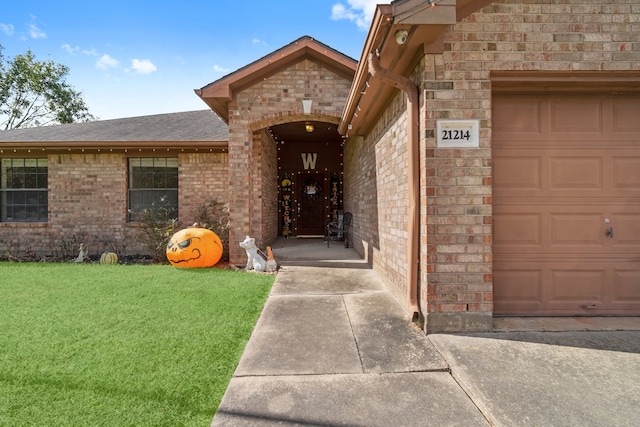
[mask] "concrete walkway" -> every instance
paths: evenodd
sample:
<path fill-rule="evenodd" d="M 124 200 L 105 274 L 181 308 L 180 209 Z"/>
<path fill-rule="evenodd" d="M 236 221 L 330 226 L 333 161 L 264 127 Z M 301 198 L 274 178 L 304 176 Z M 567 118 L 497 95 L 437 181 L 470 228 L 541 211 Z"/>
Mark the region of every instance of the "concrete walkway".
<path fill-rule="evenodd" d="M 259 426 L 282 425 L 325 426 L 536 426 L 638 426 L 640 419 L 640 319 L 625 319 L 627 331 L 533 332 L 504 332 L 480 334 L 439 334 L 427 336 L 408 323 L 406 313 L 370 268 L 352 250 L 333 243 L 329 249 L 319 241 L 276 242 L 273 246 L 275 257 L 282 265 L 269 298 L 213 421 L 212 426 Z"/>

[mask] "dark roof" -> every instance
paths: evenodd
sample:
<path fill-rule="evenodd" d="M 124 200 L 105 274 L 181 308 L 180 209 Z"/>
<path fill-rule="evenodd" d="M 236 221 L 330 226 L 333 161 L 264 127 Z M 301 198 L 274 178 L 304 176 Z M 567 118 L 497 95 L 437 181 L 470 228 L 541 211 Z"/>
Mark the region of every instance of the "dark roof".
<path fill-rule="evenodd" d="M 197 111 L 161 114 L 90 122 L 38 127 L 0 131 L 0 142 L 77 142 L 142 141 L 228 141 L 228 125 L 224 122 L 211 110 L 201 110 Z"/>

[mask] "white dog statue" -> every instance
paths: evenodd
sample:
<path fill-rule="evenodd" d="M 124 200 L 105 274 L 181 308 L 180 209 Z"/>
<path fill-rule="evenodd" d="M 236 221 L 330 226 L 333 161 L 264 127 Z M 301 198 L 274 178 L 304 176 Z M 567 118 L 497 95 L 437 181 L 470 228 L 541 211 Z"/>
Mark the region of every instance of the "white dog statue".
<path fill-rule="evenodd" d="M 85 245 L 83 244 L 85 243 L 80 243 L 79 249 L 79 253 L 77 257 L 73 262 L 80 263 L 84 262 L 87 257 L 87 250 Z"/>
<path fill-rule="evenodd" d="M 256 271 L 263 272 L 266 268 L 266 260 L 258 253 L 258 249 L 255 243 L 255 238 L 251 238 L 250 236 L 246 236 L 245 240 L 238 243 L 242 248 L 246 250 L 247 258 L 247 263 L 245 269 L 247 271 L 252 269 Z"/>

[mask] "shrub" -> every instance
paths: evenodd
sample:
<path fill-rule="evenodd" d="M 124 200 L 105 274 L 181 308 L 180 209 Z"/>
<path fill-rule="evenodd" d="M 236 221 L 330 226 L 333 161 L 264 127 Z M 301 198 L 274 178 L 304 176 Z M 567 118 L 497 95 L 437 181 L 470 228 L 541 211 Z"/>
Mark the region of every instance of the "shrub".
<path fill-rule="evenodd" d="M 201 228 L 206 228 L 212 231 L 221 239 L 223 246 L 223 253 L 222 260 L 227 261 L 229 260 L 229 226 L 230 222 L 229 217 L 229 208 L 228 203 L 219 202 L 216 198 L 206 203 L 202 204 L 197 208 L 196 217 L 196 221 Z"/>
<path fill-rule="evenodd" d="M 79 254 L 81 243 L 87 248 L 93 243 L 87 233 L 83 231 L 68 233 L 61 237 L 57 237 L 52 234 L 49 235 L 49 238 L 52 251 L 52 259 L 58 261 L 66 261 L 75 259 Z"/>
<path fill-rule="evenodd" d="M 138 216 L 139 227 L 137 233 L 137 237 L 141 243 L 145 246 L 151 255 L 154 262 L 161 263 L 168 263 L 166 256 L 166 246 L 171 237 L 180 227 L 179 220 L 171 217 L 176 211 L 164 208 L 156 209 L 144 209 Z"/>

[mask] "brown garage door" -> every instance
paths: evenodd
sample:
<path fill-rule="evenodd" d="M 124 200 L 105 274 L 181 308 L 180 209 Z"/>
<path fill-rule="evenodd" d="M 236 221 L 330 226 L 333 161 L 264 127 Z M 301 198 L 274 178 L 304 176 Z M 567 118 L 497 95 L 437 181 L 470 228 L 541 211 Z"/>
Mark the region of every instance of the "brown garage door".
<path fill-rule="evenodd" d="M 591 94 L 587 95 L 562 94 L 532 95 L 495 94 L 493 102 L 493 121 L 494 273 L 494 314 L 510 315 L 640 315 L 640 95 Z"/>

